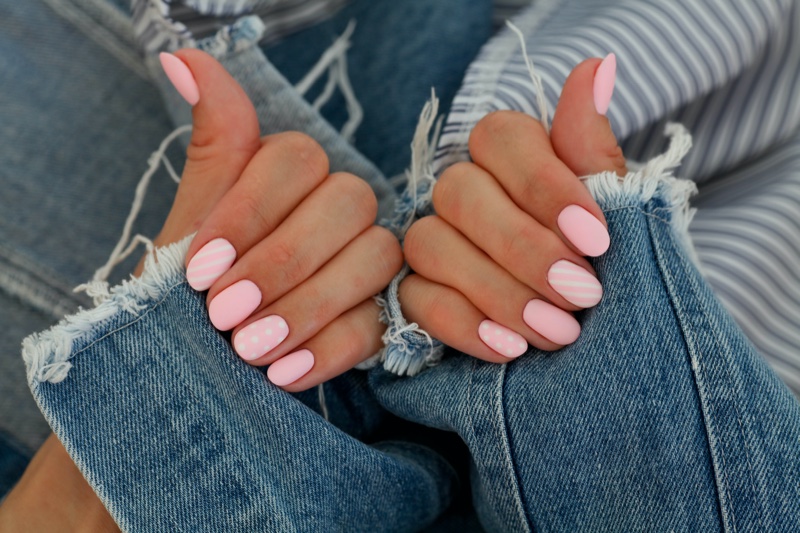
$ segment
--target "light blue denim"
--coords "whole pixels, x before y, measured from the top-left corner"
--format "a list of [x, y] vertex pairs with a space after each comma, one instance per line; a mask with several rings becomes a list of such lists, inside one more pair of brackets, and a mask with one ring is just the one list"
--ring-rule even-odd
[[[584, 333], [574, 345], [553, 354], [533, 350], [507, 365], [489, 364], [448, 350], [441, 362], [410, 379], [379, 369], [349, 372], [323, 386], [329, 421], [322, 417], [317, 390], [292, 396], [271, 385], [260, 371], [240, 361], [225, 338], [209, 326], [203, 297], [185, 284], [183, 268], [187, 240], [160, 251], [158, 264], [150, 263], [141, 281], [125, 282], [103, 304], [26, 341], [27, 381], [45, 417], [123, 531], [413, 531], [417, 530], [566, 531], [751, 531], [791, 531], [800, 521], [800, 405], [763, 362], [713, 296], [694, 265], [685, 232], [687, 185], [673, 179], [657, 160], [620, 185], [615, 176], [597, 175], [587, 183], [607, 215], [613, 247], [594, 264], [607, 294], [599, 306], [580, 315]], [[386, 213], [392, 214], [394, 194], [377, 169], [357, 154], [282, 81], [257, 47], [241, 45], [214, 49], [274, 125], [270, 127], [313, 130], [340, 167], [359, 170], [374, 184]], [[115, 242], [131, 196], [128, 191], [113, 191], [117, 209], [66, 246], [40, 241], [45, 229], [33, 226], [28, 242], [16, 234], [37, 221], [34, 215], [4, 228], [3, 235], [27, 262], [41, 269], [81, 250], [86, 267], [47, 273], [62, 284], [31, 283], [26, 289], [64, 287], [86, 280]], [[3, 183], [26, 192], [3, 204], [3, 213], [25, 216], [23, 207], [49, 189], [44, 171], [36, 184], [3, 175]], [[134, 145], [149, 146], [139, 161], [125, 154], [136, 169], [170, 128], [164, 120], [148, 122], [141, 112]], [[68, 168], [89, 181], [64, 187], [78, 198], [118, 184], [80, 167], [82, 151]], [[104, 197], [79, 203], [56, 187], [52, 207], [55, 215], [86, 217]], [[156, 103], [152, 89], [144, 85], [118, 112], [134, 118], [136, 97]], [[93, 138], [91, 143], [65, 137], [63, 144], [78, 151], [112, 144], [109, 139]], [[187, 112], [163, 79], [158, 80], [177, 118]], [[55, 239], [71, 225], [57, 220], [47, 226]], [[148, 197], [165, 206], [171, 197], [152, 192]], [[128, 172], [130, 190], [141, 172]], [[73, 306], [74, 297], [64, 288], [62, 297]], [[18, 7], [29, 14], [38, 3]], [[32, 301], [22, 290], [15, 298]]]

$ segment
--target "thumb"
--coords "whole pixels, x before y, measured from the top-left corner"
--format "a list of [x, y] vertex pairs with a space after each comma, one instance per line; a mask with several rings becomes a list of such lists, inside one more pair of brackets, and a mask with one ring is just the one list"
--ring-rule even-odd
[[160, 53], [161, 64], [167, 76], [176, 89], [193, 108], [193, 127], [183, 179], [188, 181], [211, 180], [218, 182], [221, 192], [227, 190], [238, 178], [247, 164], [260, 147], [260, 131], [256, 111], [245, 92], [216, 59], [204, 52], [192, 49], [183, 49], [174, 54]]
[[580, 176], [611, 170], [624, 177], [627, 172], [625, 159], [605, 115], [613, 92], [616, 68], [616, 57], [610, 53], [605, 59], [594, 58], [585, 60], [572, 70], [565, 83], [554, 115], [551, 132], [551, 141], [555, 153], [576, 175]]
[[173, 206], [155, 243], [159, 246], [178, 240], [199, 227], [220, 199], [231, 189], [261, 145], [259, 125], [254, 107], [241, 87], [212, 56], [198, 50], [186, 49], [173, 54], [161, 53], [160, 60], [165, 73], [176, 89], [193, 108], [193, 127], [191, 141], [187, 151], [187, 159]]

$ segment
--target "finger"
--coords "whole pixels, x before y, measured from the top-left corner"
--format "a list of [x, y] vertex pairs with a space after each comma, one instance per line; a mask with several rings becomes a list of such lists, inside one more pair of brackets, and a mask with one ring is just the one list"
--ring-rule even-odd
[[411, 274], [402, 281], [399, 288], [399, 296], [402, 302], [404, 314], [410, 322], [416, 323], [429, 334], [449, 346], [474, 357], [492, 363], [505, 363], [524, 354], [528, 347], [523, 337], [492, 322], [462, 294], [455, 289], [441, 285], [416, 274]]
[[561, 238], [577, 252], [582, 255], [599, 256], [608, 248], [609, 238], [602, 212], [586, 188], [577, 177], [554, 153], [549, 138], [540, 123], [528, 115], [510, 111], [494, 112], [482, 119], [473, 130], [469, 142], [470, 152], [474, 162], [494, 176], [513, 201], [522, 209]]
[[191, 142], [187, 150], [187, 160], [175, 202], [157, 242], [163, 244], [175, 241], [197, 229], [213, 207], [234, 184], [260, 145], [259, 125], [254, 107], [240, 86], [212, 56], [197, 50], [180, 50], [174, 55], [163, 53], [160, 57], [167, 76], [193, 106], [193, 126]]
[[[405, 253], [408, 263], [416, 273], [435, 283], [452, 288], [467, 298], [476, 309], [496, 324], [500, 324], [536, 347], [551, 351], [574, 341], [580, 330], [577, 321], [568, 313], [546, 302], [540, 294], [521, 283], [501, 267], [441, 218], [430, 216], [419, 220], [411, 228], [405, 237]], [[564, 327], [555, 330], [551, 324], [559, 320]], [[458, 257], [459, 261], [452, 261], [452, 257]]]
[[616, 69], [616, 57], [610, 53], [605, 59], [592, 58], [582, 62], [571, 72], [564, 85], [553, 120], [551, 134], [552, 146], [557, 156], [579, 177], [604, 171], [613, 171], [622, 177], [627, 173], [626, 162], [606, 115], [613, 91]]
[[[377, 214], [377, 202], [374, 194], [367, 183], [354, 175], [345, 173], [335, 173], [324, 180], [278, 227], [245, 253], [228, 272], [217, 281], [208, 293], [208, 302], [212, 301], [224, 289], [241, 280], [252, 280], [261, 294], [261, 308], [266, 307], [307, 279], [372, 224]], [[195, 270], [189, 279], [199, 283], [203, 281], [201, 276], [212, 266], [205, 269]], [[240, 242], [232, 236], [233, 242]]]
[[380, 321], [380, 307], [370, 298], [338, 317], [313, 337], [301, 345], [300, 349], [284, 356], [271, 364], [266, 375], [270, 381], [290, 392], [298, 392], [308, 389], [333, 378], [351, 369], [376, 354], [383, 346], [381, 338], [386, 328]]
[[[602, 296], [602, 288], [588, 262], [564, 244], [561, 238], [514, 204], [494, 178], [477, 166], [467, 162], [448, 167], [434, 188], [433, 199], [437, 213], [518, 280], [563, 309], [573, 310], [595, 306]], [[568, 280], [581, 280], [581, 284], [565, 282], [568, 276], [561, 271], [567, 268], [575, 272]]]
[[233, 332], [233, 347], [242, 358], [256, 365], [268, 364], [292, 351], [315, 335], [339, 316], [385, 288], [402, 265], [402, 252], [396, 238], [385, 228], [373, 226], [360, 235], [308, 280], [263, 310], [250, 316], [255, 306], [249, 309], [239, 309], [235, 290], [230, 298], [224, 295], [239, 283], [219, 294], [209, 307], [209, 316], [217, 329], [226, 330], [240, 324]]
[[556, 155], [577, 175], [583, 176], [609, 170], [623, 176], [627, 173], [625, 158], [605, 114], [611, 99], [616, 73], [616, 57], [610, 53], [605, 59], [591, 58], [581, 63], [571, 72], [563, 88], [553, 119], [553, 126], [550, 135]]
[[277, 228], [283, 221], [325, 178], [328, 172], [328, 159], [321, 147], [309, 136], [296, 132], [286, 132], [271, 136], [252, 158], [239, 179], [230, 190], [217, 204], [200, 227], [188, 250], [187, 257], [187, 279], [190, 285], [197, 290], [205, 290], [212, 286], [232, 265], [236, 257], [240, 257]]

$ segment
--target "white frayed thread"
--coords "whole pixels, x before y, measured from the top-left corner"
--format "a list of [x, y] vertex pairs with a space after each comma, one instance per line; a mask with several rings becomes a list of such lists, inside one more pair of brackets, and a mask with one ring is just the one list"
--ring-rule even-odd
[[[411, 144], [411, 166], [406, 173], [407, 188], [402, 198], [398, 198], [396, 212], [398, 217], [394, 225], [398, 237], [402, 238], [408, 230], [421, 211], [430, 205], [436, 180], [433, 170], [433, 161], [444, 117], [438, 117], [439, 101], [432, 88], [431, 98], [422, 109]], [[425, 367], [435, 365], [442, 357], [445, 346], [435, 342], [432, 337], [415, 323], [407, 323], [399, 311], [396, 318], [392, 318], [389, 308], [389, 304], [384, 298], [376, 297], [375, 299], [381, 309], [380, 320], [389, 327], [382, 337], [384, 347], [376, 358], [384, 363], [384, 368], [399, 375], [415, 375]], [[392, 281], [387, 289], [386, 294], [397, 294], [400, 282], [410, 272], [410, 268], [406, 263], [400, 272]], [[416, 336], [428, 346], [428, 353], [422, 357], [417, 357], [415, 348], [410, 346], [407, 338]]]
[[611, 170], [582, 178], [593, 197], [606, 205], [613, 205], [613, 198], [636, 196], [641, 202], [647, 202], [657, 194], [666, 194], [665, 200], [670, 207], [672, 227], [683, 243], [686, 250], [694, 262], [698, 264], [696, 253], [688, 233], [688, 229], [696, 210], [689, 205], [689, 199], [698, 191], [694, 181], [675, 178], [672, 170], [680, 165], [682, 160], [692, 147], [691, 133], [682, 125], [677, 123], [668, 123], [665, 128], [665, 135], [670, 141], [668, 148], [664, 153], [651, 159], [637, 170], [629, 172], [626, 176], [621, 177]]
[[549, 116], [549, 112], [542, 82], [540, 76], [536, 73], [533, 62], [527, 52], [526, 42], [523, 34], [521, 30], [511, 22], [507, 20], [506, 24], [511, 30], [515, 32], [519, 39], [526, 66], [532, 81], [536, 96], [540, 115], [539, 119], [546, 132], [549, 136], [550, 131]]
[[144, 273], [138, 278], [132, 278], [111, 289], [107, 298], [96, 307], [90, 310], [82, 310], [74, 315], [64, 318], [60, 323], [48, 330], [34, 334], [24, 339], [22, 355], [26, 365], [29, 383], [40, 382], [58, 383], [66, 378], [73, 364], [68, 360], [72, 357], [75, 345], [90, 342], [98, 325], [122, 312], [135, 316], [151, 302], [159, 299], [178, 282], [182, 282], [184, 278], [184, 259], [194, 234], [180, 241], [156, 250], [145, 258]]
[[144, 244], [149, 255], [153, 253], [154, 245], [150, 239], [139, 234], [131, 238], [131, 231], [143, 204], [144, 198], [152, 177], [163, 161], [170, 176], [176, 183], [180, 183], [180, 178], [166, 157], [166, 151], [173, 141], [183, 134], [192, 131], [192, 125], [186, 125], [178, 128], [168, 135], [161, 143], [158, 149], [152, 153], [148, 159], [148, 168], [142, 176], [136, 188], [133, 204], [125, 223], [121, 237], [105, 265], [98, 269], [90, 281], [80, 285], [73, 290], [77, 293], [84, 292], [93, 298], [94, 304], [98, 305], [110, 297], [108, 279], [114, 267], [123, 261], [135, 251], [139, 244]]
[[311, 106], [318, 111], [331, 99], [337, 86], [344, 97], [349, 118], [342, 127], [340, 133], [348, 142], [352, 143], [357, 130], [363, 120], [363, 109], [356, 96], [349, 78], [347, 63], [347, 52], [351, 45], [351, 39], [356, 27], [356, 22], [351, 20], [345, 30], [323, 54], [317, 62], [302, 79], [294, 86], [300, 95], [305, 95], [316, 82], [327, 72], [328, 80], [320, 95], [316, 99]]
[[[432, 200], [433, 190], [436, 180], [433, 170], [433, 160], [443, 121], [443, 117], [438, 117], [439, 101], [434, 89], [431, 89], [431, 98], [424, 106], [420, 114], [411, 145], [411, 168], [406, 171], [407, 185], [412, 197], [411, 205], [412, 209], [406, 213], [406, 218], [400, 228], [401, 236], [405, 234], [417, 217], [420, 207], [427, 207]], [[425, 190], [420, 192], [421, 187]]]

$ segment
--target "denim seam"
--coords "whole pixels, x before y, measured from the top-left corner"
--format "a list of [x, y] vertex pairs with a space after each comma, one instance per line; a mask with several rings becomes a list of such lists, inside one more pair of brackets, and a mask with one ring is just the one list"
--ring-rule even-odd
[[[507, 365], [502, 363], [499, 367], [498, 391], [492, 403], [496, 406], [500, 427], [499, 432], [504, 450], [505, 468], [510, 469], [514, 487], [514, 501], [521, 523], [527, 526], [527, 532], [535, 531], [526, 515], [518, 480], [518, 473], [510, 450], [507, 424], [503, 402], [503, 391]], [[466, 404], [472, 406], [472, 394], [475, 382], [475, 377], [478, 371], [476, 367], [480, 362], [476, 359], [471, 357], [470, 383], [467, 389]], [[477, 444], [477, 432], [475, 428], [475, 410], [469, 410], [469, 427], [472, 437], [466, 441]], [[493, 429], [498, 429], [496, 425]]]
[[[704, 416], [704, 423], [709, 440], [709, 446], [718, 451], [721, 465], [723, 480], [716, 478], [724, 484], [723, 488], [718, 487], [718, 491], [722, 489], [727, 498], [727, 505], [722, 501], [717, 502], [724, 517], [729, 513], [732, 531], [737, 531], [735, 510], [733, 504], [730, 482], [728, 481], [724, 447], [721, 438], [713, 429], [714, 414], [717, 410], [711, 390], [705, 386], [706, 380], [701, 377], [705, 374], [704, 364], [692, 346], [697, 346], [696, 336], [690, 328], [684, 327], [685, 321], [674, 297], [674, 287], [670, 273], [663, 269], [659, 260], [659, 267], [662, 273], [662, 278], [668, 288], [676, 318], [685, 336], [693, 342], [687, 342], [686, 348], [690, 358], [690, 365], [694, 370], [699, 401], [701, 406], [706, 405], [708, 409], [708, 417]], [[752, 469], [749, 451], [743, 428], [738, 404], [734, 402], [737, 420], [744, 445], [744, 450], [751, 490], [757, 493], [752, 476]], [[723, 354], [731, 353], [729, 345], [721, 339], [713, 328], [709, 328], [718, 346], [724, 347]], [[689, 283], [692, 293], [696, 300], [700, 301], [695, 280], [689, 277]], [[661, 256], [663, 252], [659, 240], [654, 237], [651, 229], [651, 240]], [[706, 323], [711, 322], [704, 305], [700, 305], [700, 310]], [[760, 502], [756, 502], [759, 523], [763, 525], [763, 520]], [[729, 376], [729, 369], [726, 363], [725, 372]], [[660, 220], [658, 216], [651, 219]], [[721, 444], [713, 445], [714, 441]], [[703, 401], [704, 396], [708, 402]], [[720, 469], [714, 468], [718, 473]], [[681, 261], [686, 261], [682, 256]]]
[[[751, 459], [751, 454], [745, 433], [745, 429], [742, 421], [742, 417], [738, 402], [733, 402], [738, 426], [743, 445], [743, 449], [748, 472], [747, 472], [751, 490], [755, 496], [758, 493], [753, 475], [753, 470]], [[718, 330], [715, 328], [709, 328], [715, 340], [717, 345], [725, 348], [722, 352], [725, 359], [725, 372], [728, 377], [728, 384], [732, 389], [734, 382], [730, 374], [730, 366], [728, 359], [728, 355], [732, 352], [729, 343], [718, 335]], [[760, 525], [763, 527], [763, 519], [760, 502], [756, 497], [756, 508]], [[705, 305], [701, 305], [700, 308], [707, 323], [711, 323], [710, 317], [706, 310]], [[695, 295], [699, 292], [694, 279], [690, 277], [689, 282]], [[699, 297], [695, 298], [700, 301]]]
[[135, 41], [132, 20], [105, 1], [79, 0], [42, 0], [46, 5], [58, 15], [87, 36], [105, 51], [114, 57], [122, 64], [143, 79], [150, 80], [150, 76], [146, 68], [142, 65], [139, 55], [134, 46]]

